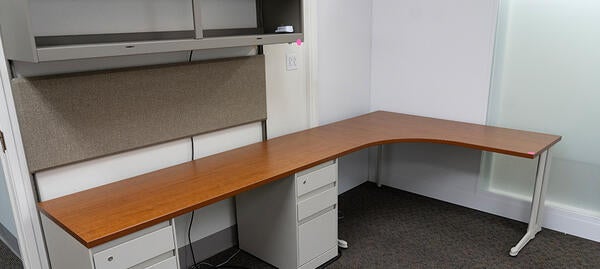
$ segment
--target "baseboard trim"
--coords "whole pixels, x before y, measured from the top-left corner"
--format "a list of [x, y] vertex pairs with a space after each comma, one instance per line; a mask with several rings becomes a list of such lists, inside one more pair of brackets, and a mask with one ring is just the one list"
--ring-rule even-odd
[[[531, 208], [531, 201], [509, 196], [499, 193], [487, 190], [463, 190], [456, 188], [452, 189], [446, 188], [442, 189], [436, 182], [421, 181], [417, 184], [403, 184], [400, 179], [387, 181], [387, 186], [421, 195], [451, 203], [485, 212], [523, 222], [528, 222]], [[545, 207], [545, 211], [543, 221], [543, 227], [549, 229], [583, 238], [598, 242], [600, 242], [600, 218], [571, 210], [563, 208], [556, 204], [548, 201]]]
[[[237, 225], [235, 225], [208, 236], [192, 243], [192, 246], [194, 251], [196, 262], [199, 262], [234, 246], [238, 244], [237, 233]], [[186, 245], [178, 248], [179, 258], [181, 268], [188, 268], [193, 265], [193, 261], [189, 245]]]
[[20, 260], [21, 258], [20, 252], [19, 250], [18, 239], [5, 227], [1, 224], [0, 225], [0, 241], [2, 241]]
[[[600, 242], [600, 218], [593, 215], [587, 214], [583, 211], [575, 211], [571, 209], [563, 207], [559, 204], [555, 203], [551, 201], [547, 201], [544, 210], [543, 227], [553, 230], [583, 238], [598, 242]], [[491, 190], [480, 191], [479, 195], [483, 195], [491, 197], [494, 196], [501, 206], [506, 208], [511, 207], [519, 208], [516, 210], [500, 210], [503, 211], [521, 211], [521, 213], [515, 214], [500, 215], [506, 217], [524, 222], [528, 222], [531, 203], [530, 199], [505, 195]]]

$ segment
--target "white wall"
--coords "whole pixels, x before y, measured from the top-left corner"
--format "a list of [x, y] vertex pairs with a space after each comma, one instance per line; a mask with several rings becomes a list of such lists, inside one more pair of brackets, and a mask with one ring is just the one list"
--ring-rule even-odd
[[[321, 125], [348, 118], [369, 112], [370, 107], [371, 69], [371, 16], [372, 2], [363, 0], [329, 0], [325, 1], [318, 1], [318, 91], [317, 102], [318, 120]], [[368, 177], [368, 152], [365, 150], [342, 157], [339, 163], [340, 193], [366, 181]]]
[[455, 1], [433, 0], [374, 0], [373, 13], [373, 41], [371, 109], [392, 111], [485, 124], [493, 48], [494, 34], [496, 22], [497, 0], [459, 0]]
[[320, 124], [324, 124], [369, 112], [370, 105], [371, 41], [371, 1], [359, 0], [328, 0], [326, 1], [318, 1], [318, 107], [318, 117]]
[[[371, 110], [384, 110], [485, 124], [498, 0], [459, 0], [455, 1], [435, 0], [373, 0], [373, 41], [371, 104]], [[447, 145], [424, 144], [397, 144], [384, 146], [382, 182], [387, 185], [443, 200], [470, 206], [476, 205], [481, 152]]]

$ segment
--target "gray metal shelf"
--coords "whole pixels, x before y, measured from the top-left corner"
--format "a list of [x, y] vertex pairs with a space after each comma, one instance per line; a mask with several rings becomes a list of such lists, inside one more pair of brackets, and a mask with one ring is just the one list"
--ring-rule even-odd
[[[31, 16], [29, 8], [30, 0], [2, 0], [0, 4], [0, 28], [4, 42], [5, 51], [8, 59], [27, 62], [41, 62], [91, 58], [182, 51], [247, 46], [263, 45], [294, 42], [299, 39], [303, 40], [302, 0], [257, 0], [257, 14], [258, 24], [256, 29], [243, 29], [245, 33], [236, 32], [226, 29], [218, 29], [206, 30], [201, 26], [199, 13], [201, 8], [199, 0], [193, 0], [190, 8], [194, 14], [194, 28], [192, 36], [185, 37], [186, 31], [167, 33], [150, 33], [114, 34], [98, 35], [101, 39], [85, 42], [79, 42], [90, 37], [80, 36], [69, 36], [64, 43], [48, 45], [44, 43], [50, 40], [58, 40], [54, 37], [44, 37], [34, 36], [31, 24]], [[293, 25], [296, 33], [276, 34], [272, 33], [277, 25]], [[158, 36], [162, 34], [171, 38], [152, 39], [138, 41], [131, 41], [134, 36]], [[223, 36], [211, 36], [210, 33], [216, 33]]]
[[292, 34], [274, 34], [220, 37], [197, 39], [164, 40], [154, 41], [126, 42], [72, 45], [54, 46], [37, 48], [37, 57], [39, 62], [88, 58], [142, 54], [207, 49], [246, 46], [263, 45], [294, 42], [298, 39], [303, 39], [303, 33], [294, 33]]

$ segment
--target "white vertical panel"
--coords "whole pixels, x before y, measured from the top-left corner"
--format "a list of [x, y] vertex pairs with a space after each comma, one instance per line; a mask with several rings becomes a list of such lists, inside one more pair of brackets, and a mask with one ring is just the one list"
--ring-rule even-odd
[[89, 249], [84, 246], [49, 218], [43, 214], [40, 214], [45, 237], [47, 242], [46, 245], [48, 248], [48, 255], [52, 268], [72, 268], [89, 269], [94, 267], [94, 265], [90, 249]]
[[191, 160], [191, 143], [190, 139], [184, 139], [171, 142], [92, 160], [43, 171], [35, 174], [40, 200], [43, 201], [103, 185], [175, 165]]
[[[278, 44], [272, 45], [264, 46], [264, 52], [266, 59], [266, 77], [268, 124], [268, 134], [269, 138], [275, 137], [302, 130], [308, 128], [308, 115], [307, 71], [308, 67], [304, 60], [306, 51], [305, 45], [299, 46], [295, 44]], [[286, 53], [296, 54], [297, 58], [298, 70], [286, 71]]]

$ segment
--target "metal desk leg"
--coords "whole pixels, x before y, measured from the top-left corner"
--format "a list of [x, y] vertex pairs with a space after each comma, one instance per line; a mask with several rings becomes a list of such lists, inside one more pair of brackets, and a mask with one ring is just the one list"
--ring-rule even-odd
[[551, 158], [550, 149], [548, 149], [539, 156], [538, 161], [536, 177], [535, 186], [532, 202], [532, 206], [530, 219], [527, 231], [523, 238], [510, 250], [510, 256], [517, 256], [520, 251], [531, 239], [535, 238], [535, 235], [541, 230], [542, 226], [543, 212], [550, 168]]
[[378, 145], [377, 148], [376, 168], [376, 172], [375, 179], [377, 186], [380, 187], [382, 186], [381, 181], [382, 161], [382, 157], [383, 145]]

